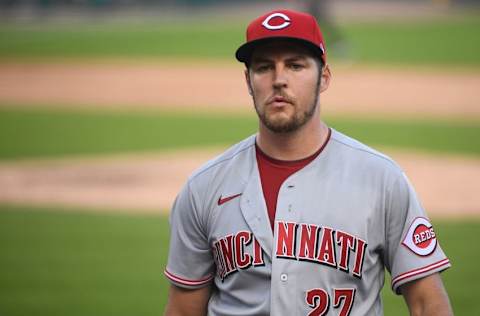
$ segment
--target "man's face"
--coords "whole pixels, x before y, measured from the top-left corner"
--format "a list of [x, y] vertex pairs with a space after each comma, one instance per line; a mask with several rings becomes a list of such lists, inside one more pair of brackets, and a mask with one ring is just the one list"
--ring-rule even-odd
[[271, 131], [277, 133], [286, 133], [295, 131], [309, 121], [316, 111], [320, 89], [321, 70], [318, 68], [316, 60], [311, 55], [308, 50], [300, 46], [287, 42], [275, 42], [257, 48], [252, 56], [249, 69], [246, 73], [247, 83], [251, 92], [256, 110], [261, 122]]

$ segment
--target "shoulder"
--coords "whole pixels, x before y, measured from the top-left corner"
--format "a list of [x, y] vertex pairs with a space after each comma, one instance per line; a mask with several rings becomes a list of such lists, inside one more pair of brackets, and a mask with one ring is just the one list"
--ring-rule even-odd
[[337, 131], [332, 131], [331, 143], [332, 149], [331, 160], [336, 163], [335, 168], [341, 169], [336, 172], [343, 179], [347, 181], [349, 190], [358, 192], [362, 192], [366, 196], [372, 196], [382, 206], [377, 209], [385, 212], [385, 216], [390, 216], [393, 212], [395, 218], [400, 218], [399, 221], [406, 216], [405, 210], [408, 209], [408, 203], [416, 199], [413, 188], [402, 168], [390, 157], [360, 142]]
[[189, 181], [195, 181], [200, 179], [203, 177], [208, 177], [208, 175], [228, 166], [231, 162], [240, 159], [244, 159], [248, 156], [249, 152], [255, 148], [255, 135], [252, 135], [247, 138], [229, 148], [224, 152], [208, 161], [190, 175]]
[[335, 156], [344, 162], [354, 164], [358, 167], [364, 166], [363, 167], [376, 169], [387, 170], [398, 173], [403, 173], [402, 169], [391, 157], [368, 146], [355, 139], [352, 138], [336, 130], [332, 129], [332, 132], [330, 141], [330, 145]]
[[387, 155], [376, 150], [344, 134], [332, 129], [331, 139], [327, 147], [327, 153], [330, 169], [340, 169], [335, 172], [349, 179], [351, 182], [368, 183], [390, 187], [399, 182], [405, 182], [406, 178], [404, 171], [397, 162]]
[[208, 161], [192, 173], [189, 177], [187, 181], [188, 186], [190, 186], [192, 190], [203, 196], [226, 181], [234, 179], [236, 183], [241, 183], [245, 182], [249, 174], [255, 163], [254, 159], [255, 143], [255, 135], [252, 135], [229, 148], [221, 154]]
[[209, 216], [209, 210], [215, 205], [216, 201], [221, 194], [232, 194], [242, 192], [243, 188], [247, 182], [252, 169], [255, 164], [255, 135], [253, 135], [234, 145], [221, 154], [207, 162], [190, 175], [179, 196], [178, 200], [189, 200], [200, 223], [207, 224]]

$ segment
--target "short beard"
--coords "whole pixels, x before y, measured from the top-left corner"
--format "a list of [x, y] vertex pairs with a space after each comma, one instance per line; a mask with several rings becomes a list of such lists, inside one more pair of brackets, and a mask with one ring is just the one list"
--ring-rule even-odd
[[266, 111], [260, 112], [256, 102], [254, 94], [252, 93], [253, 102], [254, 102], [255, 109], [260, 120], [271, 132], [282, 134], [294, 132], [298, 130], [308, 122], [313, 116], [317, 108], [318, 104], [319, 95], [321, 78], [321, 69], [317, 80], [315, 92], [315, 97], [313, 102], [304, 112], [300, 113], [296, 113], [291, 119], [286, 122], [280, 123], [276, 123], [268, 119], [268, 118], [265, 112]]

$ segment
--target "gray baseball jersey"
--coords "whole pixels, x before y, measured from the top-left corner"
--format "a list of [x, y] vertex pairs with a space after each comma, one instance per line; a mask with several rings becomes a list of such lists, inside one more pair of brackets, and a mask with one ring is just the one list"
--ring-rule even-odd
[[388, 157], [332, 129], [332, 135], [322, 153], [302, 169], [290, 176], [282, 185], [279, 191], [274, 228], [272, 232], [263, 195], [255, 154], [255, 135], [247, 138], [208, 163], [192, 175], [176, 199], [171, 214], [171, 236], [168, 263], [164, 273], [172, 283], [180, 287], [197, 288], [213, 283], [213, 291], [208, 307], [208, 315], [384, 315], [380, 294], [384, 281], [384, 267], [391, 273], [393, 290], [398, 292], [399, 285], [448, 268], [450, 263], [438, 244], [435, 232], [402, 170]]

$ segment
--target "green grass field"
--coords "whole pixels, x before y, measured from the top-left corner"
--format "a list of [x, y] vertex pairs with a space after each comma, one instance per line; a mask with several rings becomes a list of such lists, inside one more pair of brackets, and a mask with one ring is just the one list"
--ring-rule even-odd
[[377, 22], [347, 24], [343, 30], [345, 37], [352, 46], [352, 54], [356, 61], [370, 63], [403, 64], [438, 65], [447, 68], [449, 64], [462, 65], [480, 65], [480, 39], [478, 31], [480, 24], [480, 19], [477, 15], [463, 19], [454, 19], [417, 21]]
[[[99, 315], [129, 316], [134, 315], [160, 315], [166, 302], [168, 284], [162, 273], [167, 258], [168, 230], [167, 218], [163, 216], [96, 214], [0, 206], [0, 244], [2, 251], [0, 262], [0, 316], [35, 315], [41, 316], [68, 315], [74, 316]], [[443, 248], [451, 259], [453, 267], [442, 275], [457, 315], [474, 315], [480, 311], [476, 292], [479, 276], [476, 270], [478, 254], [472, 246], [480, 228], [480, 220], [448, 221], [438, 221], [434, 223]], [[385, 301], [385, 315], [394, 316], [408, 314], [402, 298], [391, 294], [388, 281], [383, 294]]]
[[[85, 58], [162, 58], [166, 57], [181, 58], [210, 58], [232, 60], [234, 52], [244, 39], [244, 28], [248, 21], [226, 21], [220, 17], [216, 19], [173, 22], [172, 20], [158, 23], [115, 24], [103, 22], [67, 25], [37, 24], [32, 25], [4, 24], [0, 26], [0, 59]], [[347, 46], [347, 51], [329, 51], [329, 58], [335, 59], [341, 54], [361, 63], [373, 63], [431, 65], [440, 65], [444, 67], [450, 64], [467, 66], [480, 65], [480, 40], [477, 33], [480, 28], [480, 19], [475, 15], [463, 17], [395, 22], [386, 21], [340, 24], [339, 30]], [[325, 33], [328, 47], [330, 32], [326, 28]]]
[[[254, 114], [248, 115], [212, 113], [180, 113], [151, 111], [143, 112], [126, 112], [55, 110], [0, 107], [0, 159], [13, 159], [39, 157], [54, 157], [79, 154], [96, 154], [160, 150], [187, 147], [203, 147], [211, 145], [227, 145], [232, 144], [255, 132], [257, 127], [257, 120]], [[359, 119], [339, 118], [327, 118], [327, 122], [333, 127], [370, 145], [420, 150], [444, 153], [459, 153], [474, 156], [480, 155], [480, 121], [444, 121], [377, 119]]]

